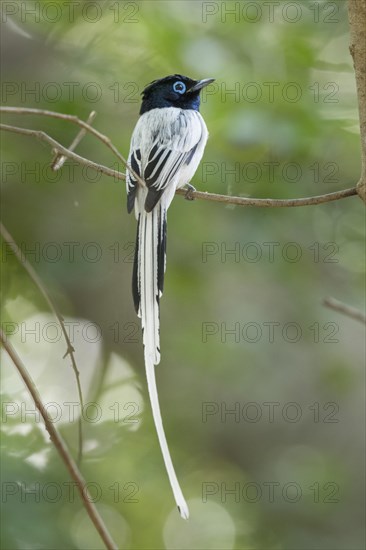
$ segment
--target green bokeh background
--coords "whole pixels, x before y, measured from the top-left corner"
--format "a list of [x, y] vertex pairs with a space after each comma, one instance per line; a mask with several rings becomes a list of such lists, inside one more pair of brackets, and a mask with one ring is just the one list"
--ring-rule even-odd
[[[57, 175], [48, 170], [50, 148], [32, 137], [2, 134], [2, 220], [27, 255], [65, 319], [76, 324], [74, 344], [86, 403], [97, 403], [84, 417], [84, 458], [81, 468], [99, 509], [119, 548], [358, 550], [364, 547], [364, 411], [363, 329], [359, 323], [323, 307], [322, 300], [329, 295], [360, 309], [364, 302], [364, 207], [357, 197], [313, 207], [277, 209], [226, 207], [222, 204], [177, 197], [170, 208], [166, 284], [161, 306], [161, 360], [157, 373], [163, 419], [178, 477], [191, 509], [191, 520], [183, 523], [175, 509], [151, 417], [144, 374], [141, 332], [130, 295], [135, 219], [126, 213], [124, 183], [67, 162]], [[346, 2], [202, 2], [198, 1], [60, 2], [1, 2], [7, 10], [2, 27], [2, 105], [49, 109], [86, 119], [92, 109], [98, 112], [93, 126], [110, 138], [125, 157], [137, 118], [142, 88], [151, 80], [176, 72], [196, 78], [216, 77], [216, 83], [203, 94], [201, 110], [211, 134], [203, 161], [192, 182], [199, 190], [232, 195], [281, 198], [307, 197], [355, 186], [360, 172], [357, 101], [349, 44]], [[32, 405], [13, 367], [3, 353], [2, 508], [2, 549], [104, 548], [77, 496], [71, 498], [68, 474], [35, 416], [24, 414]], [[73, 422], [66, 402], [76, 402], [75, 378], [45, 301], [4, 244], [2, 248], [3, 323], [13, 342], [46, 402], [62, 415], [57, 425], [73, 453], [77, 455], [77, 413]], [[68, 147], [77, 132], [74, 124], [42, 117], [6, 115], [5, 123], [42, 130]], [[78, 154], [111, 167], [118, 167], [111, 151], [90, 135], [77, 147]], [[268, 323], [275, 323], [272, 340]], [[100, 328], [96, 337], [90, 322]]]

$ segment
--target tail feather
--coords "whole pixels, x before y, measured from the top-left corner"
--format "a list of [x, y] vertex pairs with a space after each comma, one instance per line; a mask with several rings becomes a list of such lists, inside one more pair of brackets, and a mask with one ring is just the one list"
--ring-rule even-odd
[[166, 209], [160, 201], [151, 212], [141, 209], [138, 218], [138, 225], [133, 276], [133, 292], [135, 307], [142, 323], [145, 365], [150, 399], [154, 421], [164, 461], [172, 489], [180, 514], [184, 519], [188, 519], [189, 515], [188, 507], [182, 493], [174, 470], [165, 435], [161, 416], [155, 377], [155, 366], [160, 362], [159, 299], [163, 292], [164, 276], [166, 264]]
[[183, 519], [189, 519], [189, 510], [180, 487], [174, 468], [167, 443], [163, 426], [160, 409], [157, 391], [155, 373], [155, 367], [145, 355], [145, 363], [149, 394], [150, 398], [154, 421], [164, 461], [170, 483], [179, 512]]
[[141, 291], [140, 314], [142, 321], [144, 349], [145, 357], [149, 357], [154, 365], [160, 363], [159, 311], [158, 270], [158, 244], [160, 237], [158, 223], [157, 212], [154, 210], [149, 213], [145, 212], [142, 215], [141, 239], [140, 244], [141, 249], [140, 258], [140, 270]]

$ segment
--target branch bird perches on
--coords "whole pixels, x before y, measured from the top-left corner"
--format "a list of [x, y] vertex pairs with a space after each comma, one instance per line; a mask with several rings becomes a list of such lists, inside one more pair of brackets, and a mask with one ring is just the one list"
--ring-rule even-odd
[[[116, 147], [108, 137], [94, 129], [91, 125], [81, 120], [76, 116], [38, 109], [10, 107], [0, 107], [0, 113], [27, 115], [39, 115], [68, 121], [81, 127], [84, 131], [80, 138], [81, 131], [73, 142], [71, 149], [63, 146], [43, 131], [25, 128], [4, 124], [0, 124], [0, 130], [34, 137], [50, 145], [57, 158], [64, 156], [82, 165], [93, 169], [117, 180], [125, 180], [125, 174], [121, 172], [87, 159], [76, 154], [73, 150], [87, 131], [105, 144], [109, 148], [122, 164], [126, 168], [134, 173]], [[356, 186], [331, 193], [310, 197], [286, 199], [257, 198], [223, 195], [197, 191], [190, 191], [190, 197], [192, 198], [240, 206], [250, 206], [271, 208], [276, 207], [295, 207], [321, 204], [338, 200], [357, 195], [358, 191]], [[55, 157], [51, 165], [54, 170], [59, 169], [63, 163], [55, 162]], [[186, 192], [182, 189], [178, 189], [175, 194], [186, 196]], [[88, 120], [95, 117], [95, 112], [91, 112]], [[135, 178], [140, 179], [136, 173]]]

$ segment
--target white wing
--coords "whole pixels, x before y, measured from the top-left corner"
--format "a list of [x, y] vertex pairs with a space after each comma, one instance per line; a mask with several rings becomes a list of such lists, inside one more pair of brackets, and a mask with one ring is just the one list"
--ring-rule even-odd
[[169, 189], [167, 195], [166, 208], [168, 207], [174, 195], [176, 189], [188, 183], [195, 172], [202, 157], [207, 140], [208, 134], [206, 126], [198, 111], [171, 108], [155, 109], [141, 115], [133, 133], [129, 158], [129, 166], [146, 182], [147, 192], [140, 193], [144, 203], [134, 204], [139, 185], [133, 175], [128, 172], [127, 179], [128, 207], [129, 213], [135, 204], [138, 214], [144, 207], [148, 212], [153, 209], [164, 192]]

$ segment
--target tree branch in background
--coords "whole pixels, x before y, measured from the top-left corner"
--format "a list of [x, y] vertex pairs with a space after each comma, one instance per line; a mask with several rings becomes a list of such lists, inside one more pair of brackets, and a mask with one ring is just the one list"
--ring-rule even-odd
[[2, 330], [0, 328], [0, 339], [5, 349], [13, 362], [33, 399], [35, 406], [39, 410], [51, 439], [70, 474], [77, 486], [83, 504], [91, 520], [108, 550], [119, 550], [115, 542], [114, 542], [90, 496], [87, 489], [86, 483], [74, 460], [70, 454], [64, 441], [56, 429], [43, 404], [42, 400], [36, 387], [25, 366], [13, 347], [7, 339]]
[[330, 297], [323, 300], [323, 305], [328, 308], [343, 314], [351, 318], [364, 324], [366, 324], [366, 315], [361, 311], [348, 305], [333, 298]]
[[353, 59], [356, 82], [357, 90], [360, 126], [361, 142], [361, 154], [362, 162], [361, 175], [357, 187], [357, 192], [362, 199], [366, 204], [366, 0], [349, 0], [348, 5], [348, 11], [350, 30], [350, 51]]
[[[62, 332], [66, 342], [67, 348], [64, 358], [68, 355], [70, 356], [72, 367], [75, 375], [81, 409], [81, 413], [83, 409], [83, 398], [80, 380], [80, 374], [77, 365], [74, 353], [75, 352], [66, 329], [63, 318], [57, 309], [38, 275], [21, 251], [10, 234], [2, 223], [0, 221], [0, 234], [12, 251], [19, 262], [24, 268], [43, 296], [50, 309], [58, 320], [60, 324]], [[82, 457], [83, 444], [82, 427], [82, 414], [80, 414], [78, 425], [78, 463], [80, 464]]]
[[60, 119], [71, 122], [79, 126], [93, 135], [102, 142], [114, 153], [124, 166], [126, 166], [127, 162], [108, 137], [94, 129], [93, 127], [73, 115], [69, 115], [47, 110], [29, 108], [7, 107], [0, 107], [0, 112], [9, 114], [32, 115], [37, 115]]
[[[64, 163], [67, 159], [67, 157], [58, 153], [57, 153], [55, 157], [52, 162], [51, 167], [53, 171], [58, 171], [62, 167]], [[74, 151], [77, 146], [86, 134], [87, 132], [85, 128], [81, 128], [81, 129], [68, 148], [68, 151]], [[86, 123], [90, 126], [96, 116], [96, 111], [92, 111], [89, 116]]]
[[[131, 167], [129, 167], [127, 162], [110, 139], [110, 138], [94, 129], [90, 124], [86, 123], [74, 115], [69, 115], [48, 110], [28, 108], [12, 107], [0, 107], [0, 113], [27, 115], [37, 115], [69, 121], [81, 127], [86, 132], [88, 132], [93, 135], [107, 146], [117, 157], [124, 167], [129, 169], [129, 170], [134, 176], [136, 180], [142, 184], [144, 183], [137, 173], [135, 173]], [[49, 141], [53, 139], [43, 132], [38, 132], [40, 139], [46, 140], [46, 135]], [[93, 112], [89, 115], [95, 117], [97, 113]], [[8, 126], [7, 128], [8, 130], [13, 126]], [[1, 126], [5, 129], [6, 124]], [[100, 166], [96, 162], [95, 166]], [[20, 132], [18, 127], [18, 133], [23, 133]]]
[[125, 179], [125, 175], [102, 165], [86, 159], [67, 149], [60, 144], [43, 131], [33, 130], [2, 124], [0, 124], [0, 129], [6, 131], [31, 136], [36, 138], [50, 145], [56, 153], [61, 153], [65, 156], [73, 160], [79, 164], [90, 167], [109, 176], [119, 179]]

